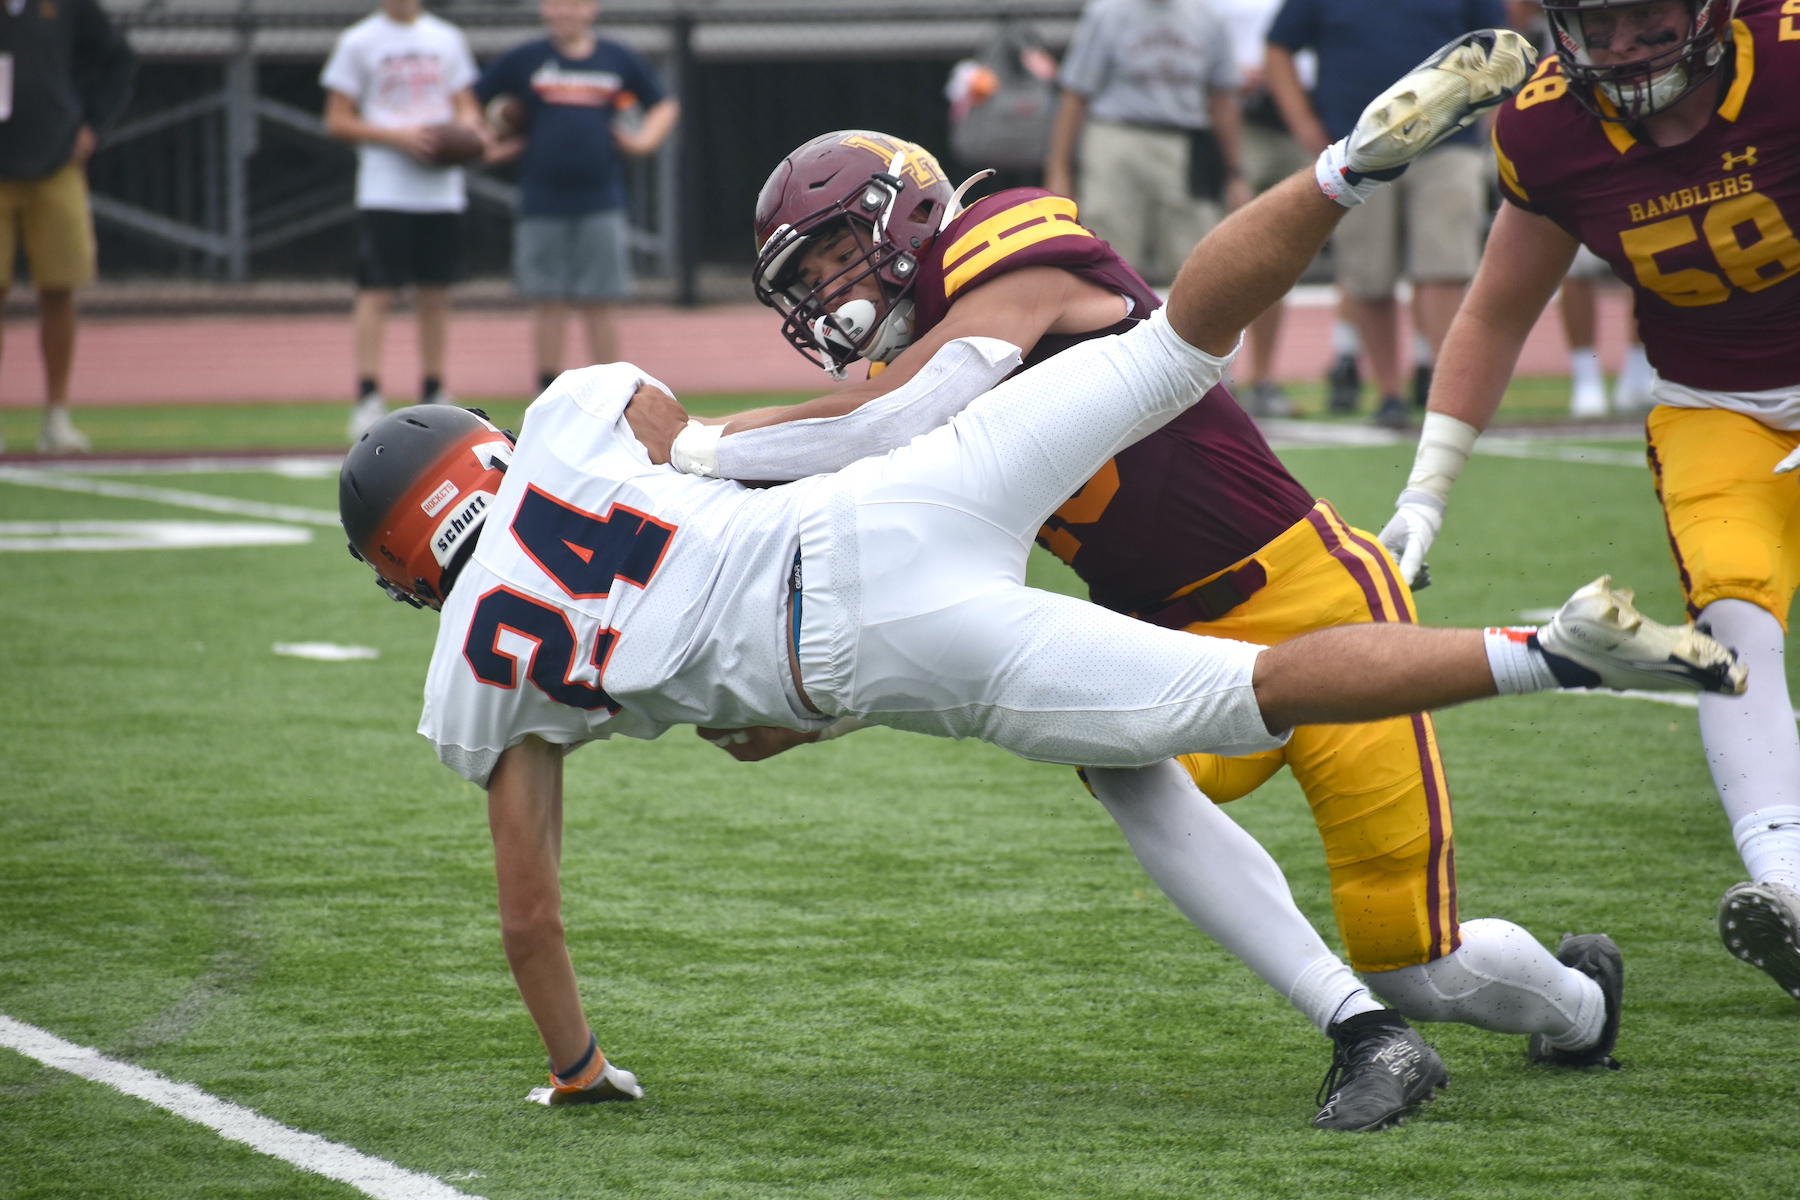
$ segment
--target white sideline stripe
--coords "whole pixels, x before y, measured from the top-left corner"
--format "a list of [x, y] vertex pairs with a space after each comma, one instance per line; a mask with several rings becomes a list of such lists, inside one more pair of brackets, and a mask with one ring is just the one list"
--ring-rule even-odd
[[340, 523], [338, 513], [301, 507], [244, 500], [152, 486], [42, 472], [24, 468], [0, 468], [0, 481], [26, 486], [153, 502], [201, 510], [337, 528]]
[[[1635, 689], [1616, 691], [1605, 689], [1557, 689], [1557, 695], [1634, 699], [1697, 710], [1699, 698], [1697, 693], [1677, 692], [1663, 692]], [[1800, 722], [1800, 709], [1792, 709], [1795, 720]]]
[[96, 1050], [70, 1043], [42, 1029], [0, 1014], [0, 1044], [54, 1068], [109, 1086], [215, 1131], [221, 1136], [288, 1163], [304, 1171], [347, 1184], [378, 1200], [482, 1200], [453, 1188], [434, 1177], [410, 1171], [329, 1140], [284, 1126], [247, 1108], [210, 1095], [189, 1084], [174, 1081], [155, 1072], [108, 1058]]

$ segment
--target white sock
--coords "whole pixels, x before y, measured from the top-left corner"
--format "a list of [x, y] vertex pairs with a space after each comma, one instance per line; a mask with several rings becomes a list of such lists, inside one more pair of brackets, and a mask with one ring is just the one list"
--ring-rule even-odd
[[1778, 882], [1800, 892], [1800, 806], [1787, 805], [1764, 808], [1745, 815], [1733, 824], [1733, 837], [1750, 877], [1757, 882]]
[[1572, 383], [1577, 389], [1584, 386], [1595, 387], [1602, 386], [1603, 380], [1597, 351], [1591, 347], [1570, 350], [1570, 362]]
[[1615, 405], [1627, 408], [1648, 406], [1650, 399], [1650, 393], [1654, 383], [1654, 373], [1648, 361], [1646, 349], [1640, 344], [1628, 344], [1625, 358], [1615, 384]]
[[1331, 338], [1333, 357], [1352, 356], [1360, 355], [1362, 348], [1361, 338], [1354, 324], [1340, 317], [1333, 322]]
[[1413, 334], [1413, 354], [1415, 366], [1434, 367], [1435, 357], [1430, 341], [1422, 332], [1415, 330]]
[[1739, 698], [1705, 694], [1700, 697], [1700, 731], [1712, 777], [1751, 878], [1759, 882], [1776, 881], [1800, 889], [1800, 777], [1800, 744], [1786, 682], [1783, 633], [1775, 616], [1747, 601], [1728, 599], [1708, 604], [1698, 619], [1722, 643], [1736, 650], [1750, 672], [1749, 690]]
[[[1283, 997], [1292, 1000], [1323, 1032], [1328, 1021], [1356, 1013], [1354, 991], [1367, 991], [1335, 957], [1295, 905], [1284, 876], [1268, 852], [1199, 790], [1178, 763], [1167, 760], [1144, 769], [1088, 769], [1085, 774], [1096, 796], [1118, 824], [1144, 870], [1184, 916], [1248, 966]], [[1317, 965], [1328, 958], [1343, 975], [1335, 978]], [[1303, 1000], [1294, 998], [1303, 979], [1313, 980]]]
[[1323, 1033], [1329, 1034], [1331, 1025], [1363, 1012], [1381, 1010], [1383, 1006], [1372, 995], [1369, 988], [1336, 956], [1328, 954], [1308, 966], [1295, 981], [1287, 999]]
[[1500, 919], [1477, 919], [1461, 924], [1462, 945], [1450, 954], [1422, 965], [1364, 974], [1374, 992], [1411, 1020], [1457, 1022], [1496, 1032], [1515, 1034], [1542, 1034], [1558, 1049], [1578, 1049], [1596, 1042], [1605, 1022], [1604, 996], [1595, 980], [1563, 964], [1523, 928]]
[[1547, 653], [1538, 641], [1536, 627], [1490, 627], [1484, 630], [1484, 645], [1499, 695], [1522, 694], [1565, 687], [1587, 688], [1599, 686], [1599, 676], [1564, 657]]

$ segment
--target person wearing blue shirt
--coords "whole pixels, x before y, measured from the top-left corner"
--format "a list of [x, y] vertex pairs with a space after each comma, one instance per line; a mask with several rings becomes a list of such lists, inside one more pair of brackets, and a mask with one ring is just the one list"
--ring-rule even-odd
[[[534, 302], [534, 349], [541, 391], [562, 371], [564, 334], [571, 306], [580, 312], [593, 362], [610, 362], [618, 359], [612, 305], [631, 294], [625, 157], [653, 154], [675, 126], [679, 110], [643, 59], [623, 44], [595, 37], [592, 27], [600, 9], [597, 0], [543, 0], [539, 10], [549, 36], [515, 47], [489, 64], [474, 87], [478, 98], [500, 122], [496, 160], [520, 156], [520, 201], [514, 235], [513, 269], [519, 291]], [[644, 112], [634, 127], [616, 120], [617, 115], [640, 105]]]
[[[1332, 244], [1344, 311], [1356, 328], [1382, 396], [1376, 419], [1388, 427], [1406, 425], [1394, 290], [1405, 262], [1414, 285], [1413, 322], [1434, 359], [1479, 262], [1486, 207], [1486, 158], [1480, 129], [1469, 128], [1413, 163], [1406, 176], [1344, 220]], [[1266, 82], [1292, 134], [1313, 155], [1349, 132], [1366, 106], [1391, 82], [1455, 37], [1472, 29], [1508, 26], [1503, 0], [1286, 0], [1267, 33]], [[1318, 55], [1317, 83], [1309, 96], [1299, 80], [1293, 56], [1306, 48]], [[1420, 361], [1415, 376], [1415, 401], [1422, 406], [1429, 386], [1429, 361]]]

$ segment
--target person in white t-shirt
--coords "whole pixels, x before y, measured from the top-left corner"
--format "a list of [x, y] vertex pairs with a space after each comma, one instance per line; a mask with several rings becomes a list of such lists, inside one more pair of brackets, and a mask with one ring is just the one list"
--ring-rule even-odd
[[424, 404], [450, 402], [443, 385], [450, 287], [460, 275], [461, 214], [467, 204], [461, 167], [431, 165], [441, 139], [435, 128], [459, 123], [489, 141], [472, 88], [477, 72], [467, 41], [456, 27], [421, 10], [421, 0], [382, 0], [382, 9], [345, 30], [320, 76], [327, 93], [325, 123], [331, 136], [358, 144], [358, 167], [355, 202], [358, 213], [359, 262], [354, 316], [359, 390], [347, 431], [353, 442], [387, 411], [378, 382], [385, 320], [395, 289], [410, 285], [416, 287]]

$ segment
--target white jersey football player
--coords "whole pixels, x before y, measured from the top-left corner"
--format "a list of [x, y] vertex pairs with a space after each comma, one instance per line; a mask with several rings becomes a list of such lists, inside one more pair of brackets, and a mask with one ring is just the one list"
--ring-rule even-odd
[[[605, 1060], [583, 1009], [560, 923], [558, 863], [563, 755], [612, 734], [654, 738], [672, 725], [822, 727], [845, 715], [930, 735], [982, 738], [1034, 760], [1120, 769], [1153, 768], [1181, 752], [1245, 753], [1280, 745], [1295, 724], [1357, 721], [1564, 684], [1742, 691], [1745, 681], [1730, 652], [1691, 628], [1666, 628], [1641, 618], [1604, 579], [1581, 590], [1543, 630], [1452, 630], [1394, 624], [1337, 627], [1269, 648], [1172, 632], [1023, 584], [1026, 559], [1041, 522], [1107, 459], [1196, 400], [1222, 376], [1246, 323], [1289, 289], [1346, 210], [1475, 111], [1520, 85], [1528, 65], [1507, 35], [1484, 32], [1445, 48], [1455, 71], [1427, 64], [1371, 107], [1355, 135], [1325, 152], [1314, 175], [1298, 175], [1234, 215], [1192, 253], [1162, 311], [1125, 335], [1090, 341], [986, 391], [1017, 363], [1012, 347], [969, 338], [918, 389], [962, 409], [947, 424], [910, 438], [890, 428], [892, 449], [782, 488], [762, 490], [685, 473], [649, 455], [688, 420], [666, 389], [628, 363], [567, 374], [533, 405], [516, 448], [477, 414], [438, 406], [399, 410], [371, 429], [345, 460], [339, 502], [352, 547], [394, 597], [442, 610], [420, 729], [447, 765], [488, 790], [505, 951], [550, 1056], [548, 1104], [640, 1096], [636, 1078]], [[1445, 1071], [1411, 1029], [1343, 1066], [1331, 1104], [1360, 1114], [1337, 1127], [1371, 1127], [1430, 1097]], [[798, 454], [839, 429], [866, 441], [869, 419], [852, 416], [824, 431], [806, 422], [788, 432]], [[1341, 964], [1315, 985], [1341, 1005], [1368, 994]], [[1617, 991], [1608, 994], [1606, 1024], [1617, 1030]], [[959, 387], [982, 393], [963, 408]]]

